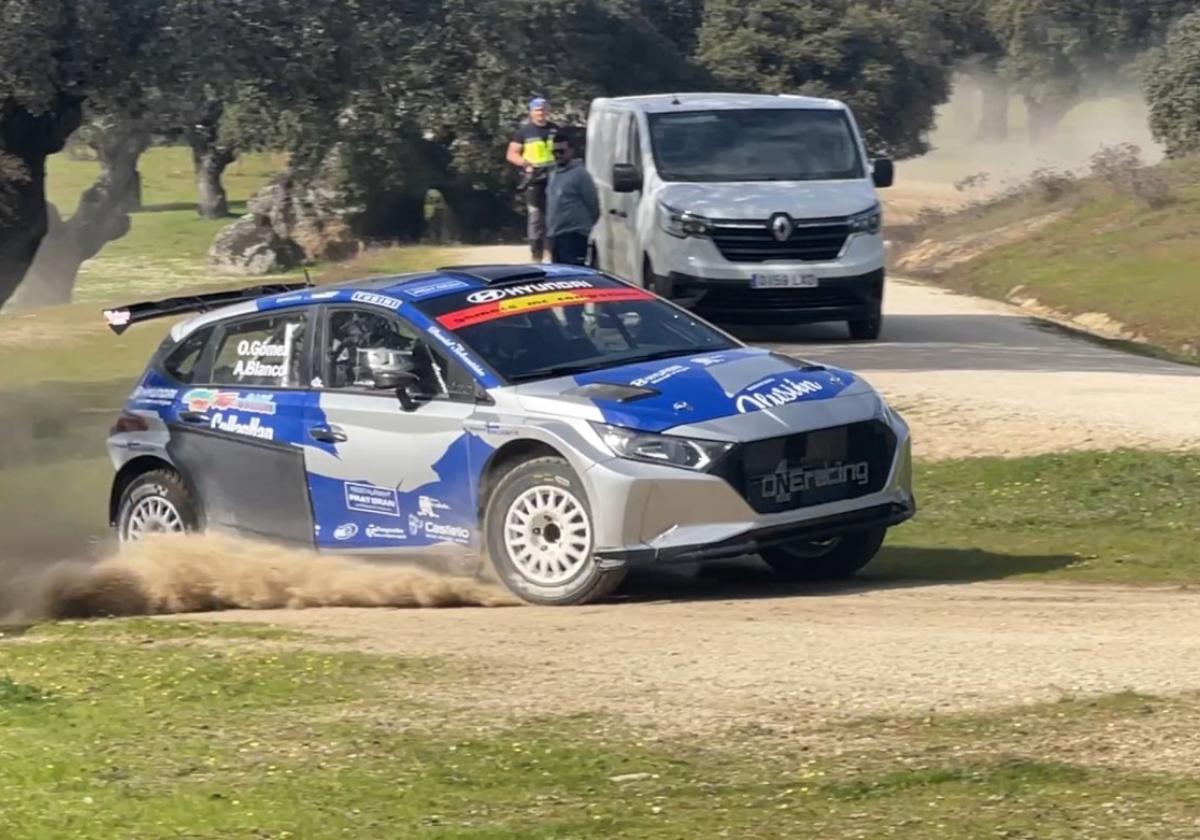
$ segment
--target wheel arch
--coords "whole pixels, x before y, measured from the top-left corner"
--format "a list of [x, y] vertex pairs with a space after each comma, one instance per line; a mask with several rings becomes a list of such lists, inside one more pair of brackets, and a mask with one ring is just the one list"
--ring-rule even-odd
[[525, 461], [541, 457], [557, 457], [566, 459], [564, 454], [552, 445], [533, 438], [522, 438], [507, 442], [493, 452], [484, 466], [480, 475], [477, 508], [477, 517], [480, 524], [484, 523], [486, 510], [492, 494], [502, 476], [512, 467]]
[[157, 470], [168, 469], [182, 476], [174, 465], [163, 458], [151, 455], [143, 455], [129, 461], [122, 466], [114, 477], [110, 491], [109, 510], [109, 526], [116, 526], [120, 501], [125, 491], [131, 483], [141, 476]]

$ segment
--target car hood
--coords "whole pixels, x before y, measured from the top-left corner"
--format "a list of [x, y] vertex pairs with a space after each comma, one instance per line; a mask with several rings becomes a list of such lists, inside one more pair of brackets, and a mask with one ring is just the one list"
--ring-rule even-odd
[[847, 216], [865, 211], [876, 205], [878, 200], [870, 180], [853, 181], [808, 181], [668, 184], [659, 193], [660, 200], [674, 209], [716, 219], [766, 220], [774, 213], [785, 212], [795, 219], [805, 219]]
[[759, 348], [741, 348], [621, 366], [593, 372], [518, 386], [515, 393], [529, 411], [590, 416], [602, 422], [646, 432], [661, 432], [679, 426], [692, 426], [721, 418], [771, 411], [799, 403], [817, 402], [872, 389], [848, 371], [796, 359]]

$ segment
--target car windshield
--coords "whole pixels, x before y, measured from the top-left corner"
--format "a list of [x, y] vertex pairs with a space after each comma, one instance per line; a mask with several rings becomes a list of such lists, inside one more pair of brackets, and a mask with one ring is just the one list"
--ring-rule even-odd
[[674, 112], [648, 115], [652, 148], [660, 176], [667, 182], [803, 181], [859, 179], [865, 177], [859, 148], [845, 112], [840, 110], [767, 108], [763, 109]]
[[500, 285], [421, 301], [416, 305], [442, 330], [447, 330], [476, 353], [509, 383], [516, 383], [589, 372], [626, 364], [727, 349], [738, 345], [713, 328], [643, 290], [600, 276], [579, 277], [513, 285]]

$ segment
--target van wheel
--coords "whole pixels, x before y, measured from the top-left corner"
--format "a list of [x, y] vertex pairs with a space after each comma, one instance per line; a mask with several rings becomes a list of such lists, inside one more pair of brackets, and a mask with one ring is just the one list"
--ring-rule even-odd
[[199, 506], [179, 475], [174, 470], [162, 469], [146, 473], [133, 480], [124, 490], [118, 509], [117, 526], [118, 538], [121, 544], [137, 542], [148, 536], [159, 534], [179, 534], [197, 531], [200, 527]]
[[562, 606], [582, 604], [597, 600], [611, 593], [625, 577], [626, 569], [600, 569], [594, 558], [594, 529], [592, 513], [582, 484], [567, 462], [559, 457], [541, 457], [518, 464], [501, 478], [488, 504], [485, 521], [488, 554], [495, 573], [506, 587], [523, 600], [540, 605]]
[[874, 340], [878, 338], [881, 332], [883, 316], [880, 311], [867, 318], [848, 321], [850, 336], [856, 340]]
[[851, 578], [875, 557], [883, 543], [887, 530], [885, 526], [852, 532], [822, 541], [804, 541], [789, 543], [762, 549], [758, 554], [772, 569], [778, 577], [790, 581], [818, 582], [839, 580]]

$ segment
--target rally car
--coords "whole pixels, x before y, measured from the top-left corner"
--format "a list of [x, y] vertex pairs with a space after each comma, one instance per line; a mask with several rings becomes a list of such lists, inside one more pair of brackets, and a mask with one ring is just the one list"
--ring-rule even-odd
[[452, 556], [482, 570], [486, 561], [512, 593], [532, 603], [559, 605], [585, 603], [610, 593], [635, 564], [690, 563], [756, 553], [784, 578], [817, 580], [851, 576], [873, 558], [888, 529], [914, 515], [909, 428], [876, 391], [853, 373], [747, 345], [643, 288], [580, 266], [466, 266], [324, 286], [283, 284], [142, 303], [103, 312], [115, 333], [151, 318], [198, 312], [170, 329], [135, 387], [107, 442], [115, 469], [109, 519], [123, 542], [152, 533], [220, 529], [326, 551], [381, 558]]

